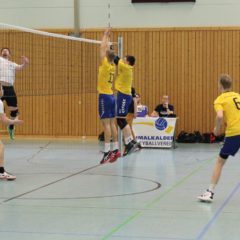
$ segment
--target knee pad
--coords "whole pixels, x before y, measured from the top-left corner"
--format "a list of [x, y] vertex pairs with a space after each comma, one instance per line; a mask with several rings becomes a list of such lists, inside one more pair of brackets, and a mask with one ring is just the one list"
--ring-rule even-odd
[[19, 109], [15, 110], [14, 110], [10, 112], [10, 116], [13, 118], [15, 118], [18, 114], [19, 113], [18, 110]]
[[222, 159], [227, 160], [229, 156], [229, 155], [224, 154], [220, 153], [219, 155]]
[[127, 122], [126, 119], [121, 118], [117, 118], [117, 123], [121, 130], [123, 129], [127, 126]]

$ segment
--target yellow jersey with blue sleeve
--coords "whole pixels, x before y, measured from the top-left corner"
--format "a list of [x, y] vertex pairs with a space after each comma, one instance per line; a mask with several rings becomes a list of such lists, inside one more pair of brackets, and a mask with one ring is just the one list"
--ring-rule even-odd
[[220, 95], [214, 102], [214, 107], [216, 112], [220, 110], [223, 110], [224, 122], [227, 124], [225, 133], [226, 137], [237, 136], [235, 135], [240, 135], [240, 95], [239, 93], [231, 92], [225, 92]]
[[115, 73], [115, 65], [108, 62], [107, 57], [104, 57], [99, 67], [98, 76], [98, 84], [97, 89], [100, 95], [101, 94], [105, 94], [112, 95], [113, 93], [113, 88], [112, 90], [113, 85], [113, 81]]
[[120, 92], [124, 94], [131, 95], [131, 91], [133, 76], [133, 66], [130, 65], [125, 63], [124, 62], [121, 58], [118, 63], [118, 75], [115, 82], [115, 89]]

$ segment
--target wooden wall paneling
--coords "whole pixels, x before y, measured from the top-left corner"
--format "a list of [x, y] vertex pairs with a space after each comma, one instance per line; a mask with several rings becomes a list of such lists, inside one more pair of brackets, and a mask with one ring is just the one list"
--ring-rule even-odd
[[178, 43], [179, 45], [178, 38], [178, 33], [177, 31], [174, 35], [174, 44], [173, 48], [174, 62], [174, 66], [173, 83], [173, 94], [171, 98], [172, 100], [172, 102], [175, 108], [175, 112], [177, 109], [177, 103], [181, 97], [182, 96], [178, 95], [179, 81], [179, 64], [180, 62], [178, 60], [179, 53], [178, 49], [179, 51]]
[[[139, 37], [139, 41], [138, 52], [139, 52], [136, 64], [138, 66], [138, 70], [139, 74], [137, 75], [135, 75], [135, 80], [133, 81], [137, 82], [138, 90], [136, 90], [140, 93], [141, 97], [141, 101], [143, 105], [148, 104], [147, 101], [147, 97], [144, 93], [145, 86], [148, 84], [149, 80], [147, 77], [146, 73], [146, 69], [147, 61], [145, 52], [147, 51], [146, 43], [145, 36], [146, 38], [146, 33], [144, 32], [140, 32], [137, 34], [141, 35]], [[138, 41], [137, 39], [136, 42]], [[136, 70], [135, 71], [136, 73]]]
[[162, 39], [163, 43], [161, 46], [162, 55], [161, 68], [161, 73], [162, 71], [161, 78], [160, 93], [158, 102], [159, 104], [162, 100], [162, 98], [163, 94], [167, 94], [168, 76], [169, 55], [168, 48], [169, 44], [168, 33], [167, 31], [163, 31], [162, 34]]
[[175, 31], [171, 31], [170, 36], [170, 46], [171, 44], [170, 51], [170, 58], [171, 60], [170, 67], [171, 65], [170, 69], [169, 80], [168, 89], [166, 94], [169, 95], [171, 104], [174, 104], [175, 94], [174, 90], [175, 88], [175, 84], [176, 78], [175, 72], [177, 72], [176, 60], [175, 45]]
[[149, 45], [148, 54], [148, 65], [147, 78], [149, 79], [148, 84], [147, 84], [145, 89], [145, 93], [148, 97], [148, 101], [150, 105], [150, 106], [154, 106], [153, 95], [153, 80], [154, 82], [153, 75], [153, 63], [154, 65], [153, 54], [154, 49], [153, 40], [153, 32], [151, 31], [149, 31], [148, 36], [148, 47]]
[[86, 89], [86, 82], [87, 78], [86, 71], [86, 64], [85, 60], [87, 56], [86, 51], [86, 43], [83, 43], [82, 46], [82, 65], [82, 87], [81, 85], [82, 89], [82, 118], [81, 116], [82, 124], [82, 135], [85, 136], [86, 136], [87, 133], [86, 118], [85, 116], [87, 112], [86, 101], [87, 101], [85, 89]]
[[184, 46], [184, 56], [183, 60], [184, 66], [183, 64], [184, 72], [184, 83], [183, 94], [184, 98], [183, 103], [184, 104], [183, 111], [181, 116], [182, 122], [182, 128], [186, 130], [186, 131], [190, 131], [188, 123], [187, 125], [187, 120], [190, 116], [188, 115], [189, 111], [188, 104], [188, 100], [189, 92], [188, 94], [189, 84], [189, 45], [189, 33], [190, 32], [186, 31], [184, 33], [184, 38], [183, 42]]
[[[176, 52], [175, 57], [175, 65], [176, 63], [175, 70], [176, 70], [174, 78], [175, 79], [174, 90], [174, 98], [173, 102], [175, 109], [175, 114], [179, 117], [178, 112], [180, 112], [180, 106], [182, 105], [181, 103], [183, 96], [181, 93], [182, 75], [181, 59], [182, 55], [181, 42], [181, 33], [179, 30], [176, 34], [175, 39], [175, 48], [174, 52]], [[179, 128], [179, 122], [180, 118], [179, 118], [177, 124], [177, 131]]]
[[[134, 72], [134, 85], [142, 97], [142, 102], [148, 106], [150, 113], [161, 100], [162, 94], [169, 94], [171, 101], [175, 106], [179, 118], [178, 129], [190, 131], [199, 130], [203, 132], [212, 131], [215, 115], [213, 108], [213, 102], [219, 93], [217, 87], [217, 79], [221, 73], [229, 73], [234, 79], [234, 90], [239, 91], [240, 33], [239, 28], [165, 28], [163, 29], [114, 29], [113, 34], [114, 42], [118, 35], [122, 35], [124, 40], [124, 55], [129, 54], [135, 55], [137, 60]], [[30, 58], [30, 66], [17, 74], [15, 87], [19, 98], [19, 105], [21, 116], [26, 122], [23, 126], [17, 128], [17, 134], [40, 135], [70, 135], [74, 136], [83, 135], [97, 135], [101, 129], [97, 108], [97, 96], [96, 85], [99, 60], [99, 45], [73, 42], [14, 31], [0, 32], [0, 45], [10, 47], [13, 51], [13, 61], [20, 62], [20, 56], [24, 54]], [[102, 30], [86, 30], [83, 36], [95, 39], [102, 39]], [[89, 114], [90, 108], [94, 110], [90, 119]], [[61, 33], [68, 33], [62, 29]]]
[[154, 108], [158, 101], [159, 97], [160, 83], [159, 85], [160, 79], [159, 67], [160, 49], [160, 44], [159, 31], [156, 31], [156, 29], [153, 33], [153, 69], [153, 99], [153, 108]]
[[86, 107], [85, 117], [86, 131], [85, 135], [91, 135], [92, 128], [91, 124], [92, 124], [91, 118], [89, 117], [91, 109], [91, 89], [92, 81], [91, 76], [92, 68], [93, 64], [91, 64], [91, 61], [93, 61], [91, 58], [91, 49], [89, 44], [86, 44], [86, 55], [87, 59], [85, 67], [86, 76], [85, 77], [85, 84], [86, 88], [85, 93], [86, 98], [85, 99], [85, 109]]
[[193, 96], [194, 92], [192, 74], [192, 69], [194, 64], [194, 60], [192, 57], [193, 51], [193, 34], [191, 30], [189, 30], [188, 33], [188, 63], [187, 72], [188, 70], [187, 86], [185, 89], [185, 90], [187, 94], [186, 104], [185, 106], [187, 114], [187, 119], [185, 119], [185, 121], [187, 120], [188, 130], [189, 132], [191, 128], [192, 130], [192, 123], [194, 119], [194, 110], [196, 107], [192, 101], [194, 101], [194, 97]]
[[209, 58], [208, 71], [207, 69], [208, 75], [208, 80], [207, 78], [208, 84], [208, 100], [207, 105], [206, 107], [210, 110], [208, 114], [207, 113], [208, 119], [208, 128], [211, 132], [213, 129], [213, 107], [212, 109], [213, 103], [213, 96], [212, 96], [215, 85], [215, 82], [213, 78], [213, 40], [212, 31], [210, 30], [209, 29], [208, 34], [209, 44], [208, 42], [209, 49], [208, 47], [209, 54]]
[[209, 112], [210, 118], [209, 120], [210, 124], [209, 129], [210, 127], [210, 131], [213, 131], [214, 126], [215, 122], [215, 114], [213, 106], [215, 95], [217, 95], [218, 90], [217, 77], [216, 75], [216, 78], [214, 73], [215, 66], [214, 62], [215, 62], [214, 56], [215, 58], [215, 46], [214, 35], [214, 31], [211, 30], [210, 32], [211, 42], [210, 48], [211, 54], [210, 71], [209, 69], [210, 74], [210, 78], [209, 80], [211, 84], [210, 88], [210, 92], [209, 97], [210, 95], [209, 103], [208, 107], [210, 111]]
[[[205, 40], [204, 38], [205, 44], [205, 59], [204, 70], [203, 70], [205, 74], [204, 83], [204, 103], [204, 109], [208, 109], [209, 107], [209, 101], [210, 87], [209, 78], [210, 80], [209, 74], [210, 56], [210, 46], [209, 31], [207, 31], [205, 35]], [[210, 127], [209, 120], [209, 112], [207, 115], [205, 112], [205, 118], [203, 123], [203, 127], [204, 129], [208, 129]]]
[[196, 119], [198, 116], [197, 105], [198, 107], [198, 102], [196, 98], [198, 98], [198, 90], [196, 87], [196, 31], [192, 31], [190, 32], [191, 36], [191, 45], [190, 66], [190, 77], [191, 89], [189, 97], [189, 106], [193, 106], [192, 111], [193, 112], [189, 114], [192, 114], [191, 123], [191, 129], [197, 130], [198, 129], [194, 129], [196, 125]]
[[180, 98], [181, 102], [180, 107], [177, 113], [180, 119], [179, 118], [178, 125], [179, 129], [185, 129], [185, 90], [186, 80], [185, 71], [186, 73], [185, 66], [185, 61], [187, 54], [186, 46], [185, 41], [187, 33], [187, 32], [182, 31], [181, 34], [181, 70], [182, 68], [181, 75], [181, 100]]
[[[136, 58], [136, 62], [134, 67], [133, 76], [133, 88], [134, 86], [137, 93], [140, 91], [140, 86], [139, 81], [136, 81], [136, 79], [140, 79], [140, 73], [141, 61], [139, 61], [140, 59], [140, 52], [139, 50], [141, 46], [141, 40], [139, 32], [135, 32], [134, 34], [133, 45], [134, 50], [133, 50], [135, 58]], [[143, 81], [143, 79], [140, 80]]]
[[161, 96], [160, 101], [162, 100], [162, 96], [166, 94], [170, 96], [171, 96], [171, 93], [169, 92], [171, 88], [172, 69], [172, 49], [173, 45], [172, 38], [172, 31], [168, 31], [167, 34], [167, 52], [168, 50], [167, 55], [167, 70], [166, 87], [166, 91], [164, 92], [162, 92]]
[[[75, 83], [74, 74], [75, 71], [77, 71], [78, 66], [75, 66], [75, 56], [73, 53], [72, 48], [73, 50], [74, 41], [69, 41], [68, 44], [68, 71], [67, 75], [68, 79], [68, 110], [67, 114], [68, 116], [68, 120], [69, 134], [74, 135], [73, 131], [73, 127], [72, 116], [75, 102], [74, 101], [74, 96], [73, 87]], [[78, 125], [76, 125], [75, 129], [78, 128]], [[75, 50], [76, 52], [77, 50], [77, 45]], [[77, 69], [74, 69], [75, 68]]]
[[72, 91], [74, 94], [72, 100], [72, 112], [70, 117], [71, 119], [71, 124], [72, 122], [70, 129], [71, 129], [71, 133], [75, 136], [75, 134], [80, 136], [83, 134], [82, 117], [83, 102], [82, 99], [82, 91], [83, 77], [82, 75], [83, 67], [82, 50], [83, 44], [78, 44], [74, 43], [72, 47], [72, 54], [74, 57], [73, 67], [74, 71], [72, 72], [72, 76], [74, 83], [72, 87]]
[[202, 40], [203, 42], [202, 35], [202, 31], [197, 31], [196, 34], [196, 79], [195, 77], [196, 81], [196, 130], [197, 130], [201, 129], [202, 125], [203, 117], [204, 119], [203, 112], [203, 83], [202, 85], [203, 77], [203, 73], [202, 62], [203, 58], [202, 49]]
[[[214, 83], [213, 97], [214, 101], [217, 96], [219, 92], [218, 89], [218, 85], [217, 81], [221, 72], [220, 70], [219, 63], [221, 59], [220, 58], [219, 52], [218, 49], [218, 37], [219, 35], [217, 31], [214, 31], [213, 34], [213, 47], [214, 51], [213, 56], [213, 75], [212, 80]], [[210, 107], [212, 108], [211, 111], [213, 112], [213, 116], [214, 114], [213, 102], [212, 104]]]
[[[88, 127], [91, 136], [96, 135], [96, 112], [94, 111], [92, 111], [93, 105], [94, 107], [96, 103], [95, 99], [97, 95], [96, 93], [97, 83], [97, 77], [96, 73], [98, 70], [98, 65], [96, 64], [95, 53], [94, 55], [96, 45], [94, 44], [88, 44], [90, 55], [88, 67], [89, 71], [88, 78], [89, 83], [88, 98], [88, 110], [87, 114], [89, 126]], [[91, 37], [93, 40], [95, 36], [92, 32]], [[99, 45], [98, 48], [99, 50]]]
[[153, 45], [152, 52], [152, 73], [153, 71], [152, 80], [152, 105], [154, 106], [156, 103], [158, 97], [158, 93], [159, 89], [157, 89], [158, 76], [158, 67], [156, 65], [158, 64], [159, 58], [158, 52], [159, 46], [159, 42], [158, 33], [157, 31], [153, 31], [152, 40], [152, 47]]
[[234, 90], [239, 92], [240, 88], [239, 79], [239, 66], [240, 64], [239, 59], [240, 55], [239, 48], [239, 31], [232, 31], [232, 40], [233, 48], [232, 46], [233, 63], [233, 74], [232, 72], [233, 78], [233, 82]]
[[37, 35], [36, 36], [36, 41], [38, 48], [38, 53], [35, 60], [33, 61], [36, 61], [37, 69], [37, 77], [36, 81], [31, 81], [30, 79], [29, 93], [31, 93], [31, 97], [30, 98], [32, 102], [33, 116], [33, 123], [32, 134], [34, 135], [38, 135], [42, 133], [43, 133], [43, 117], [45, 120], [45, 117], [43, 113], [43, 103], [42, 98], [39, 98], [38, 93], [41, 88], [44, 92], [44, 88], [46, 87], [46, 81], [44, 78], [44, 68], [43, 63], [45, 59], [43, 59], [44, 57], [44, 51], [45, 47], [43, 43], [43, 39]]
[[233, 33], [232, 31], [228, 31], [228, 70], [232, 77], [233, 75], [233, 65], [234, 67], [233, 60]]

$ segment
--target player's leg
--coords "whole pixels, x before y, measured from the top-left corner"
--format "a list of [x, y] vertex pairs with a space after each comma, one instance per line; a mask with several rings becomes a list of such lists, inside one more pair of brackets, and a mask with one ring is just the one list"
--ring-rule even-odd
[[211, 180], [211, 185], [210, 183], [209, 187], [202, 195], [198, 196], [198, 199], [202, 201], [208, 202], [212, 202], [213, 200], [214, 190], [219, 180], [221, 175], [222, 169], [226, 161], [226, 159], [224, 159], [220, 156], [219, 156], [215, 164]]
[[112, 159], [110, 161], [111, 163], [116, 161], [120, 156], [121, 158], [121, 152], [119, 150], [118, 136], [116, 122], [115, 118], [112, 118], [110, 121], [111, 128], [112, 140], [113, 145], [112, 152]]
[[102, 159], [100, 163], [103, 164], [109, 162], [110, 162], [111, 158], [111, 142], [110, 144], [111, 138], [111, 130], [110, 119], [102, 119], [101, 121], [103, 126], [104, 132], [104, 154]]
[[126, 115], [127, 117], [129, 107], [132, 101], [132, 96], [120, 93], [121, 92], [118, 92], [117, 101], [117, 123], [120, 128], [122, 131], [125, 144], [125, 150], [123, 156], [124, 156], [134, 151], [137, 146], [133, 138], [130, 127], [126, 120]]
[[141, 144], [138, 142], [137, 141], [136, 136], [134, 132], [133, 127], [134, 113], [128, 113], [126, 118], [127, 122], [130, 127], [132, 136], [133, 136], [133, 140], [136, 145], [138, 146], [137, 150], [138, 150], [142, 149]]
[[10, 174], [5, 171], [4, 166], [4, 146], [0, 140], [0, 179], [3, 180], [15, 180], [16, 178], [16, 176]]
[[215, 164], [212, 177], [211, 179], [211, 183], [212, 187], [211, 186], [210, 190], [213, 191], [219, 180], [221, 175], [222, 169], [227, 159], [226, 160], [226, 156], [225, 159], [220, 156], [219, 156]]
[[[18, 115], [19, 113], [17, 105], [17, 97], [13, 86], [5, 86], [4, 89], [4, 95], [7, 105], [9, 108], [10, 113], [10, 117], [11, 119], [15, 119]], [[11, 140], [14, 140], [14, 125], [9, 125], [8, 128], [9, 136]]]
[[127, 122], [130, 127], [132, 136], [133, 136], [133, 139], [136, 140], [136, 137], [134, 132], [133, 129], [132, 125], [133, 125], [134, 114], [132, 113], [128, 113], [126, 119]]
[[104, 131], [104, 154], [101, 161], [100, 160], [100, 164], [104, 164], [105, 163], [110, 162], [112, 155], [110, 146], [111, 136], [111, 126], [110, 121], [112, 117], [111, 114], [111, 109], [109, 108], [109, 104], [111, 107], [111, 99], [110, 95], [102, 94], [100, 94], [99, 97], [99, 114]]
[[[17, 107], [9, 107], [10, 113], [10, 118], [13, 119], [17, 118], [18, 114], [19, 114], [18, 109]], [[12, 123], [12, 125], [9, 125], [8, 128], [9, 136], [11, 140], [14, 140], [14, 133], [15, 127]]]
[[111, 130], [112, 142], [112, 154], [110, 162], [114, 162], [121, 156], [121, 152], [119, 151], [118, 136], [117, 128], [116, 124], [115, 113], [116, 104], [115, 103], [115, 99], [114, 95], [110, 95], [112, 96], [108, 98], [112, 100], [110, 101], [109, 99], [109, 108], [111, 112], [110, 111], [109, 116], [111, 116], [110, 121]]
[[236, 136], [232, 137], [226, 137], [225, 140], [224, 144], [221, 150], [218, 158], [215, 164], [211, 180], [211, 182], [208, 189], [207, 188], [206, 192], [199, 196], [198, 197], [199, 200], [207, 202], [212, 202], [213, 200], [214, 190], [221, 176], [223, 166], [230, 155], [234, 156], [238, 151], [240, 147], [240, 136]]

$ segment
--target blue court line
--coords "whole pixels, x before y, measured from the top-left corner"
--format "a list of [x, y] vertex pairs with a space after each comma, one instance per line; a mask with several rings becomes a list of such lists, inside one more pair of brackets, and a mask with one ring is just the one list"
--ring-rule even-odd
[[240, 188], [240, 181], [235, 187], [230, 194], [223, 203], [213, 216], [210, 220], [204, 227], [197, 237], [196, 240], [202, 240], [205, 235], [208, 231], [210, 227], [214, 224], [216, 220], [222, 211], [226, 206], [232, 198], [237, 192]]
[[215, 159], [215, 157], [210, 159], [209, 159], [186, 175], [175, 183], [175, 184], [168, 188], [164, 191], [158, 195], [151, 201], [144, 206], [143, 209], [136, 212], [131, 215], [118, 225], [110, 230], [101, 240], [106, 240], [110, 239], [113, 235], [117, 235], [115, 234], [122, 229], [127, 225], [133, 221], [134, 221], [142, 216], [146, 210], [152, 207], [156, 204], [160, 202], [163, 198], [183, 184], [187, 181], [193, 176], [197, 173], [201, 171], [207, 164], [211, 162], [211, 160]]

